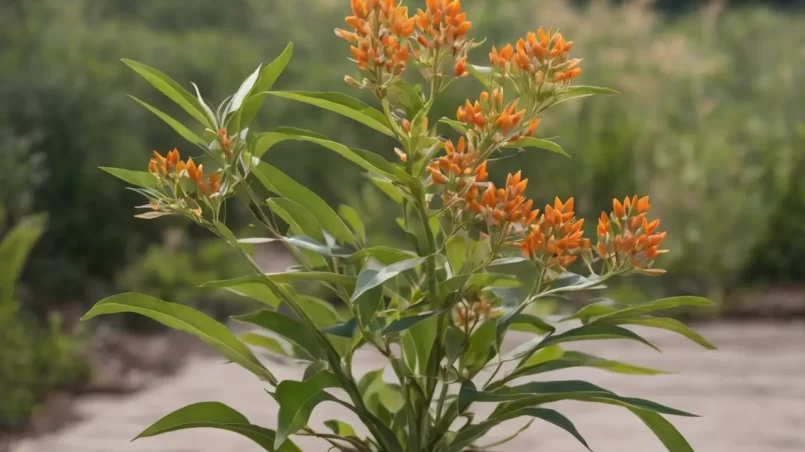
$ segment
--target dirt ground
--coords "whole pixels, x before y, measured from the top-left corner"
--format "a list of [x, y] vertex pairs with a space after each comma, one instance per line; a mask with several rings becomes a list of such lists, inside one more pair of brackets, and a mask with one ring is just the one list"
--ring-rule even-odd
[[[672, 418], [698, 452], [803, 452], [805, 446], [805, 323], [717, 323], [696, 328], [721, 349], [716, 352], [705, 351], [673, 335], [649, 331], [642, 332], [664, 351], [660, 354], [646, 347], [621, 341], [592, 343], [582, 349], [601, 356], [670, 371], [675, 374], [648, 377], [615, 375], [596, 370], [556, 372], [550, 379], [585, 379], [622, 394], [643, 397], [699, 414], [701, 418]], [[275, 426], [277, 407], [269, 397], [262, 394], [262, 385], [250, 373], [214, 357], [199, 355], [175, 375], [154, 383], [146, 390], [126, 396], [91, 396], [78, 401], [77, 410], [82, 420], [56, 434], [22, 441], [11, 448], [15, 452], [252, 452], [259, 452], [260, 448], [231, 433], [213, 430], [196, 430], [166, 434], [160, 437], [129, 442], [143, 429], [162, 416], [184, 405], [201, 401], [221, 401], [243, 412], [253, 423]], [[567, 402], [551, 406], [572, 418], [595, 452], [658, 452], [666, 450], [641, 423], [625, 410], [602, 405]], [[528, 431], [497, 451], [528, 451], [577, 452], [586, 450], [563, 431], [549, 424], [534, 423]], [[351, 420], [352, 416], [335, 405], [325, 403], [315, 410], [311, 426], [321, 427], [323, 421], [333, 418]], [[363, 353], [356, 357], [356, 371], [365, 372], [381, 367], [384, 363], [373, 354]], [[485, 442], [493, 442], [518, 429], [526, 421], [513, 421], [492, 432]], [[281, 378], [299, 378], [302, 369], [296, 366], [272, 364], [272, 370]], [[313, 441], [298, 440], [297, 444], [305, 451], [327, 451], [327, 445]], [[472, 407], [480, 416], [489, 408], [481, 404]]]

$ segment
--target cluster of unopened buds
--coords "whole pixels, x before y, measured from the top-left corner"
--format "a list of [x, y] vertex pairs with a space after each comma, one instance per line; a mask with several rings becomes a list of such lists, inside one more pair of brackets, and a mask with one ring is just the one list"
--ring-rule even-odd
[[648, 222], [647, 215], [651, 207], [648, 197], [639, 198], [635, 195], [631, 198], [626, 197], [622, 203], [616, 198], [613, 202], [613, 212], [609, 215], [602, 211], [597, 228], [598, 242], [596, 249], [600, 257], [615, 270], [630, 266], [637, 272], [647, 274], [664, 274], [664, 270], [651, 268], [657, 256], [668, 251], [659, 248], [667, 233], [658, 233], [659, 219]]
[[[504, 106], [504, 94], [502, 88], [496, 88], [489, 92], [481, 93], [480, 99], [472, 103], [468, 98], [463, 106], [458, 107], [456, 114], [458, 121], [471, 126], [469, 133], [470, 137], [483, 137], [500, 132], [499, 140], [511, 140], [515, 141], [522, 136], [532, 136], [540, 121], [539, 117], [523, 124], [523, 118], [526, 112], [524, 109], [517, 110], [518, 103], [517, 99]], [[510, 136], [511, 131], [515, 131], [514, 135]]]
[[581, 74], [582, 70], [579, 66], [581, 59], [570, 59], [569, 53], [573, 46], [573, 41], [566, 41], [560, 32], [553, 34], [551, 30], [546, 31], [541, 27], [536, 34], [532, 32], [528, 33], [525, 39], [519, 39], [515, 46], [508, 44], [499, 51], [494, 47], [489, 55], [491, 65], [498, 70], [501, 76], [508, 76], [513, 78], [522, 77], [526, 78], [527, 85], [540, 88], [545, 81], [561, 84], [567, 84]]
[[432, 67], [444, 55], [448, 55], [454, 63], [454, 74], [460, 77], [467, 74], [466, 61], [467, 52], [472, 46], [472, 42], [466, 37], [472, 26], [472, 22], [466, 20], [466, 13], [461, 11], [461, 0], [427, 0], [426, 10], [419, 9], [415, 18], [415, 22], [419, 47], [414, 49], [414, 53], [423, 67]]
[[553, 206], [546, 205], [543, 213], [538, 222], [531, 225], [524, 239], [517, 244], [522, 248], [524, 254], [532, 259], [541, 263], [544, 268], [553, 268], [564, 269], [577, 260], [579, 254], [590, 251], [590, 240], [582, 237], [583, 219], [576, 220], [574, 210], [574, 197], [563, 203], [557, 196]]
[[177, 185], [181, 178], [186, 177], [196, 184], [196, 194], [200, 196], [210, 197], [216, 193], [220, 187], [220, 177], [217, 172], [205, 177], [203, 170], [203, 165], [196, 165], [192, 158], [188, 158], [186, 162], [181, 160], [179, 152], [175, 147], [164, 156], [155, 151], [149, 162], [149, 171], [160, 181], [166, 181]]
[[484, 320], [498, 317], [503, 314], [503, 309], [494, 306], [487, 300], [482, 298], [471, 302], [463, 300], [455, 307], [453, 315], [454, 323], [461, 328], [471, 328], [478, 323]]
[[352, 15], [344, 19], [353, 31], [335, 29], [335, 34], [351, 43], [350, 50], [359, 68], [372, 74], [372, 79], [360, 82], [348, 76], [344, 78], [350, 85], [363, 86], [368, 83], [375, 84], [384, 84], [388, 78], [400, 75], [406, 68], [409, 57], [409, 48], [407, 40], [414, 32], [415, 18], [408, 18], [408, 7], [397, 6], [396, 0], [351, 0]]
[[536, 220], [540, 210], [533, 210], [533, 200], [526, 198], [523, 194], [527, 187], [528, 179], [523, 179], [519, 170], [517, 173], [508, 175], [505, 188], [497, 189], [493, 183], [489, 183], [479, 200], [469, 200], [469, 207], [474, 213], [479, 214], [489, 227], [494, 225], [501, 229], [503, 239], [509, 234], [514, 226], [526, 227]]

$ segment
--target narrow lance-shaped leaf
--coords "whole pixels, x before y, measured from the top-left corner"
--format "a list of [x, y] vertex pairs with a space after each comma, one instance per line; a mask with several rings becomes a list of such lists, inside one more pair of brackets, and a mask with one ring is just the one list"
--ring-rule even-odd
[[[271, 198], [266, 201], [267, 205], [280, 217], [291, 226], [292, 233], [300, 233], [311, 237], [320, 242], [325, 242], [325, 237], [322, 228], [314, 215], [301, 204], [286, 198]], [[298, 228], [298, 232], [293, 230]]]
[[252, 94], [248, 99], [243, 106], [241, 114], [241, 127], [248, 127], [263, 105], [264, 101], [273, 85], [282, 73], [291, 59], [293, 52], [293, 43], [289, 43], [281, 54], [261, 71], [258, 79], [252, 90]]
[[597, 95], [611, 95], [620, 94], [618, 91], [608, 88], [589, 86], [571, 86], [563, 93], [559, 94], [553, 104], [554, 105], [573, 99]]
[[604, 315], [596, 319], [596, 321], [607, 321], [615, 319], [629, 318], [651, 313], [657, 311], [667, 310], [682, 307], [715, 307], [716, 303], [706, 298], [690, 296], [681, 296], [661, 299], [636, 305], [610, 313]]
[[268, 94], [275, 96], [310, 104], [339, 114], [354, 120], [385, 134], [394, 137], [395, 135], [388, 125], [385, 115], [378, 110], [350, 96], [339, 93], [290, 91], [273, 91]]
[[312, 271], [310, 272], [294, 272], [272, 273], [261, 275], [249, 276], [227, 280], [214, 281], [203, 284], [201, 287], [208, 288], [223, 288], [248, 283], [259, 283], [266, 284], [265, 277], [276, 283], [292, 283], [304, 281], [316, 281], [334, 283], [346, 287], [353, 287], [356, 281], [355, 277], [327, 272]]
[[275, 397], [280, 407], [279, 411], [277, 431], [274, 445], [277, 449], [282, 446], [289, 436], [295, 433], [306, 425], [313, 410], [319, 403], [329, 400], [334, 400], [334, 397], [327, 393], [325, 389], [339, 386], [337, 378], [331, 373], [325, 371], [317, 374], [304, 381], [284, 380], [277, 386]]
[[704, 348], [710, 350], [716, 350], [717, 348], [701, 335], [692, 330], [681, 322], [675, 319], [669, 318], [642, 317], [640, 318], [632, 318], [620, 319], [602, 320], [601, 323], [612, 324], [624, 324], [637, 325], [654, 328], [662, 329], [674, 332], [681, 335], [698, 344]]
[[260, 363], [247, 346], [238, 340], [232, 332], [223, 325], [206, 315], [186, 306], [167, 302], [147, 295], [135, 293], [124, 293], [109, 297], [97, 303], [81, 320], [87, 320], [101, 315], [128, 312], [141, 314], [159, 322], [168, 327], [189, 333], [199, 338], [217, 350], [227, 358], [245, 368], [273, 385], [277, 384], [276, 378]]
[[234, 320], [245, 323], [261, 327], [273, 332], [302, 348], [311, 358], [324, 358], [323, 351], [316, 341], [312, 334], [309, 333], [303, 325], [292, 319], [275, 311], [263, 310], [246, 315], [233, 317]]
[[533, 137], [521, 137], [519, 140], [508, 143], [505, 147], [510, 148], [526, 148], [533, 147], [546, 150], [563, 155], [570, 158], [570, 155], [566, 153], [560, 145], [552, 141]]
[[694, 450], [681, 433], [668, 421], [660, 415], [651, 411], [632, 408], [628, 409], [637, 416], [648, 426], [661, 442], [665, 445], [669, 452], [694, 452]]
[[180, 85], [165, 74], [147, 65], [128, 59], [123, 59], [122, 62], [131, 68], [149, 82], [154, 87], [180, 106], [193, 117], [206, 127], [211, 129], [215, 127], [204, 114], [197, 99], [190, 93]]
[[403, 272], [413, 269], [420, 265], [425, 261], [426, 257], [419, 257], [390, 265], [373, 274], [370, 278], [364, 278], [359, 286], [358, 284], [350, 300], [355, 300], [365, 292], [384, 283], [385, 282]]
[[197, 145], [206, 146], [206, 142], [195, 133], [186, 127], [180, 122], [149, 104], [133, 96], [128, 96], [132, 99], [147, 109], [166, 123], [177, 132], [177, 133], [188, 141]]
[[151, 189], [156, 189], [158, 185], [154, 175], [145, 171], [137, 171], [119, 168], [104, 167], [100, 167], [100, 169], [114, 176], [123, 181], [135, 186]]
[[268, 189], [302, 206], [310, 212], [324, 229], [342, 243], [357, 244], [354, 235], [332, 208], [320, 197], [312, 191], [297, 182], [278, 169], [262, 161], [254, 171], [261, 182]]
[[274, 447], [276, 435], [275, 431], [252, 424], [244, 415], [224, 404], [217, 402], [201, 402], [190, 405], [168, 414], [138, 435], [135, 439], [151, 437], [170, 432], [196, 428], [212, 428], [230, 431], [246, 437], [258, 444], [265, 450], [271, 452], [302, 452], [299, 448], [288, 440], [279, 448]]

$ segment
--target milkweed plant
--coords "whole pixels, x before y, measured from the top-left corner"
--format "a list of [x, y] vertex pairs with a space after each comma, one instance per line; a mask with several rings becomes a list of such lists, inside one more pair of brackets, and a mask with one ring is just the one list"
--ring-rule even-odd
[[[245, 435], [267, 451], [299, 451], [292, 437], [315, 437], [327, 442], [331, 451], [456, 452], [498, 447], [483, 438], [499, 424], [512, 420], [549, 422], [590, 448], [571, 420], [550, 407], [553, 402], [569, 400], [622, 406], [641, 419], [671, 452], [693, 450], [665, 417], [694, 415], [647, 400], [621, 395], [585, 381], [551, 379], [549, 371], [581, 367], [628, 374], [653, 374], [657, 371], [572, 350], [579, 341], [624, 339], [654, 346], [627, 327], [633, 325], [674, 331], [709, 349], [712, 345], [675, 319], [651, 315], [671, 308], [711, 306], [711, 301], [696, 297], [678, 297], [628, 305], [593, 295], [614, 278], [665, 273], [654, 264], [663, 253], [664, 238], [647, 197], [627, 196], [599, 216], [595, 237], [585, 237], [571, 197], [540, 208], [525, 195], [529, 175], [519, 171], [498, 182], [491, 180], [487, 169], [498, 159], [530, 147], [565, 154], [558, 143], [538, 137], [540, 119], [554, 105], [611, 90], [573, 84], [582, 72], [581, 59], [571, 57], [574, 43], [555, 30], [540, 28], [514, 43], [488, 51], [488, 66], [470, 64], [470, 53], [483, 44], [471, 37], [472, 26], [458, 0], [430, 0], [414, 14], [395, 0], [353, 0], [345, 29], [336, 29], [357, 68], [345, 83], [375, 99], [373, 106], [344, 94], [271, 90], [292, 56], [291, 44], [276, 60], [252, 73], [234, 94], [213, 110], [194, 86], [194, 94], [154, 68], [124, 59], [125, 63], [194, 118], [191, 127], [135, 98], [191, 144], [181, 151], [154, 152], [145, 171], [103, 168], [131, 185], [148, 200], [140, 217], [150, 219], [170, 215], [186, 217], [232, 245], [254, 272], [234, 280], [209, 282], [206, 287], [226, 288], [265, 303], [265, 309], [233, 319], [250, 327], [239, 337], [222, 324], [186, 306], [135, 293], [116, 294], [97, 303], [84, 318], [131, 311], [196, 336], [264, 382], [267, 394], [279, 407], [276, 427], [257, 426], [232, 408], [217, 402], [199, 402], [167, 415], [140, 434], [141, 438], [181, 429], [211, 427]], [[411, 242], [409, 249], [371, 245], [358, 212], [346, 205], [334, 210], [319, 196], [262, 159], [273, 146], [290, 140], [324, 147], [365, 171], [366, 178], [400, 208], [397, 222]], [[337, 143], [316, 132], [286, 127], [258, 134], [248, 128], [267, 98], [307, 103], [346, 117], [396, 141], [392, 159]], [[478, 80], [480, 94], [458, 107], [455, 118], [431, 118], [432, 106], [451, 84], [464, 77]], [[284, 245], [298, 263], [283, 273], [265, 273], [253, 258], [254, 246], [272, 242]], [[238, 238], [224, 223], [226, 200], [248, 203], [260, 233]], [[589, 295], [587, 305], [566, 318], [539, 317], [533, 307], [542, 300]], [[280, 380], [254, 353], [259, 348], [306, 365], [302, 380]], [[312, 412], [321, 402], [332, 402], [353, 413], [361, 426], [334, 419], [317, 426], [308, 423]], [[387, 366], [360, 376], [353, 371], [353, 357], [357, 349], [372, 349], [386, 359]], [[490, 404], [484, 415], [476, 415], [475, 408]], [[327, 294], [329, 301], [308, 294]]]

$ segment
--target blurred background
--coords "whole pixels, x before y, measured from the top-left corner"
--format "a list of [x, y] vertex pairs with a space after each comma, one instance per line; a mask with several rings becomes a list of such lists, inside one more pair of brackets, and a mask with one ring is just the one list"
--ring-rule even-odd
[[[145, 221], [132, 218], [140, 197], [97, 167], [112, 166], [144, 170], [151, 151], [186, 146], [170, 128], [126, 97], [130, 93], [169, 113], [181, 112], [119, 61], [125, 57], [157, 67], [187, 87], [193, 80], [216, 105], [259, 65], [275, 58], [290, 40], [295, 43], [294, 58], [275, 88], [316, 91], [353, 91], [342, 80], [354, 71], [345, 43], [331, 34], [348, 12], [347, 0], [104, 0], [3, 0], [0, 7], [0, 238], [0, 383], [0, 451], [14, 438], [33, 438], [75, 424], [74, 402], [86, 393], [129, 393], [178, 370], [197, 345], [141, 318], [119, 317], [88, 327], [75, 321], [93, 303], [112, 293], [135, 290], [194, 306], [220, 318], [248, 308], [248, 301], [196, 288], [202, 282], [236, 276], [246, 272], [221, 242], [213, 241], [185, 222], [174, 220]], [[592, 98], [559, 106], [545, 115], [539, 133], [556, 138], [573, 159], [545, 152], [529, 152], [494, 165], [493, 179], [521, 167], [530, 180], [528, 193], [542, 203], [575, 195], [578, 213], [591, 221], [619, 195], [648, 194], [669, 235], [670, 254], [661, 261], [668, 277], [635, 281], [610, 289], [629, 301], [676, 294], [701, 294], [721, 302], [720, 311], [693, 320], [734, 327], [737, 334], [765, 321], [779, 322], [805, 316], [805, 66], [805, 3], [797, 0], [729, 1], [463, 0], [476, 36], [498, 46], [542, 25], [561, 29], [584, 59], [584, 73], [577, 83], [616, 88], [623, 95]], [[276, 147], [267, 158], [334, 204], [346, 203], [360, 211], [376, 243], [397, 242], [393, 208], [349, 163], [326, 151], [295, 143]], [[393, 157], [391, 142], [358, 124], [302, 104], [269, 98], [254, 130], [287, 125], [314, 129], [337, 141]], [[433, 117], [452, 116], [456, 105], [478, 94], [478, 85], [467, 79], [452, 86]], [[246, 228], [250, 217], [233, 206], [227, 221]], [[479, 48], [470, 62], [486, 65], [485, 50]]]

